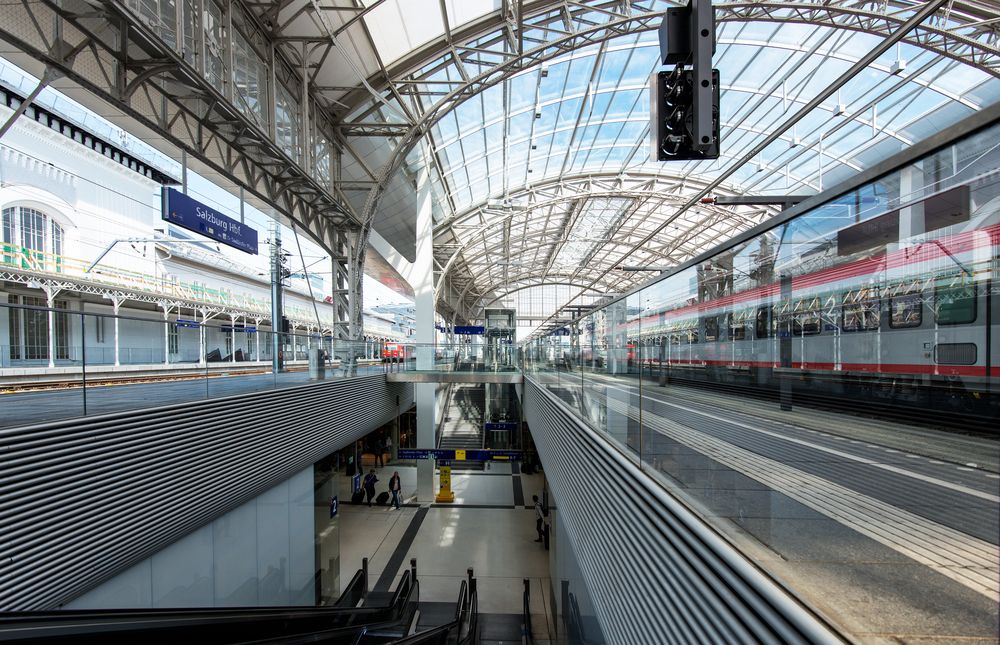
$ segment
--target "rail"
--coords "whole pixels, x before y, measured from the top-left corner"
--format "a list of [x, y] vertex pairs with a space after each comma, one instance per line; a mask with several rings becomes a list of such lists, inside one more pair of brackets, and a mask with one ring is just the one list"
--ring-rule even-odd
[[467, 572], [467, 579], [461, 582], [453, 620], [448, 623], [436, 627], [395, 641], [395, 645], [476, 645], [479, 641], [477, 585], [471, 567]]
[[530, 598], [530, 580], [526, 578], [523, 580], [522, 609], [522, 645], [533, 645], [534, 641], [531, 621]]
[[[141, 642], [145, 643], [198, 642], [216, 643], [269, 641], [274, 639], [310, 641], [351, 642], [367, 633], [391, 630], [408, 621], [408, 613], [417, 605], [418, 583], [410, 569], [403, 575], [390, 604], [382, 607], [358, 607], [342, 606], [322, 607], [200, 608], [186, 609], [53, 611], [37, 612], [6, 612], [0, 627], [0, 642], [43, 643], [59, 639], [68, 641], [82, 639], [114, 645]], [[357, 585], [364, 586], [368, 573], [364, 568], [355, 575], [347, 591], [353, 599], [357, 594]]]

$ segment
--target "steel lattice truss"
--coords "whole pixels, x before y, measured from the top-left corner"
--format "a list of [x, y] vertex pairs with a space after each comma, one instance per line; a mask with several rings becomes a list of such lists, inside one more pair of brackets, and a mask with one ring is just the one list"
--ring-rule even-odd
[[[188, 152], [209, 176], [228, 186], [240, 186], [293, 221], [337, 256], [351, 255], [350, 298], [352, 336], [361, 334], [361, 278], [367, 239], [374, 227], [405, 253], [413, 232], [411, 198], [420, 166], [429, 166], [435, 203], [439, 309], [451, 318], [472, 319], [484, 303], [516, 288], [553, 282], [586, 284], [591, 291], [620, 289], [639, 278], [612, 273], [619, 263], [676, 263], [765, 215], [696, 208], [696, 193], [777, 194], [781, 191], [814, 192], [841, 176], [865, 168], [925, 133], [928, 114], [951, 121], [996, 99], [1000, 74], [999, 21], [993, 0], [951, 0], [902, 38], [897, 53], [906, 70], [888, 59], [875, 61], [842, 102], [840, 94], [812, 110], [796, 131], [778, 116], [804, 108], [828, 78], [859, 60], [865, 49], [895, 33], [928, 3], [924, 0], [886, 0], [862, 3], [847, 0], [715, 1], [725, 104], [741, 106], [723, 117], [723, 157], [717, 165], [683, 164], [664, 172], [643, 162], [646, 135], [635, 103], [620, 116], [596, 108], [642, 91], [638, 79], [654, 67], [642, 61], [612, 84], [615, 60], [649, 58], [650, 38], [670, 2], [659, 0], [502, 0], [499, 10], [480, 0], [284, 0], [272, 3], [235, 0], [47, 0], [9, 3], [1, 9], [0, 37], [28, 56], [14, 60], [38, 74], [40, 60], [119, 112], [131, 132]], [[627, 207], [616, 233], [586, 249], [573, 239], [572, 218], [592, 219], [595, 205]], [[581, 90], [551, 85], [544, 70], [564, 67], [588, 81]], [[565, 270], [554, 260], [564, 246], [569, 258], [587, 261]], [[521, 205], [518, 215], [488, 206], [498, 199]], [[612, 142], [590, 133], [623, 123]], [[541, 127], [554, 109], [562, 126]], [[529, 111], [539, 123], [520, 128]], [[478, 122], [469, 115], [470, 105], [481, 112]], [[348, 281], [345, 266], [337, 282]]]
[[[362, 238], [382, 213], [381, 200], [400, 168], [420, 162], [411, 152], [423, 142], [433, 151], [431, 164], [440, 176], [442, 199], [453, 214], [469, 204], [459, 203], [448, 177], [450, 164], [441, 158], [440, 123], [466, 101], [497, 86], [506, 86], [514, 78], [527, 70], [589, 48], [598, 48], [594, 71], [614, 40], [657, 27], [666, 3], [618, 2], [545, 2], [539, 3], [504, 3], [502, 9], [463, 29], [446, 29], [443, 37], [392, 63], [377, 60], [378, 72], [370, 75], [357, 88], [336, 97], [344, 122], [339, 128], [347, 143], [354, 137], [388, 136], [393, 152], [373, 168], [371, 155], [366, 155], [365, 182], [369, 182], [364, 201], [354, 200], [362, 218]], [[716, 4], [718, 22], [770, 22], [827, 27], [831, 33], [848, 31], [884, 35], [896, 30], [922, 2], [890, 2], [862, 7], [838, 2], [733, 2]], [[931, 53], [928, 68], [944, 59], [982, 69], [995, 78], [1000, 72], [995, 15], [985, 3], [953, 4], [908, 34], [903, 42]], [[459, 302], [471, 306], [464, 294], [491, 294], [497, 289], [496, 271], [477, 273], [476, 261], [457, 263], [444, 258], [446, 251], [438, 261], [444, 276], [462, 284]], [[588, 265], [590, 288], [606, 286], [607, 267]], [[470, 239], [452, 231], [438, 238], [438, 243], [469, 247]], [[508, 248], [512, 238], [500, 235], [492, 252], [484, 249], [484, 258]], [[515, 183], [490, 192], [492, 196], [510, 197], [522, 189]], [[736, 123], [734, 129], [768, 131], [758, 123]], [[907, 135], [884, 128], [885, 135], [905, 140]], [[568, 278], [554, 275], [548, 266], [541, 280]], [[638, 248], [624, 249], [623, 258], [637, 257]], [[368, 31], [368, 45], [377, 53], [379, 46]], [[866, 116], [859, 110], [850, 118], [861, 123]], [[831, 46], [821, 54], [844, 56]], [[358, 246], [357, 267], [363, 260], [363, 246]], [[500, 281], [510, 280], [509, 263]], [[364, 8], [365, 15], [377, 9], [377, 3]], [[789, 133], [788, 140], [798, 146], [796, 133]], [[804, 155], [811, 146], [801, 148], [793, 157]], [[927, 80], [915, 76], [911, 82], [928, 84]], [[766, 168], [768, 176], [774, 174], [780, 166]], [[847, 159], [866, 149], [860, 145]], [[466, 275], [456, 279], [451, 272], [456, 270]], [[908, 101], [900, 92], [898, 103]], [[740, 188], [751, 193], [753, 185]], [[874, 131], [876, 116], [869, 120]], [[570, 278], [581, 278], [579, 270]]]
[[[777, 210], [773, 207], [699, 205], [696, 209], [679, 212], [677, 207], [685, 201], [687, 191], [697, 183], [674, 175], [625, 175], [564, 177], [511, 194], [506, 205], [497, 207], [479, 206], [443, 222], [438, 228], [435, 258], [442, 276], [470, 276], [452, 279], [460, 300], [475, 312], [492, 305], [512, 293], [535, 286], [555, 284], [573, 287], [573, 292], [611, 293], [625, 290], [648, 278], [650, 273], [620, 271], [622, 257], [628, 255], [631, 264], [643, 267], [667, 267], [679, 264], [699, 252], [744, 231], [772, 216]], [[634, 245], [663, 224], [670, 230], [662, 243], [634, 250]], [[598, 218], [591, 217], [588, 226], [582, 221], [597, 203], [609, 211], [606, 228], [597, 230]], [[590, 236], [572, 234], [579, 226], [586, 226]], [[568, 266], [559, 254], [575, 252]]]

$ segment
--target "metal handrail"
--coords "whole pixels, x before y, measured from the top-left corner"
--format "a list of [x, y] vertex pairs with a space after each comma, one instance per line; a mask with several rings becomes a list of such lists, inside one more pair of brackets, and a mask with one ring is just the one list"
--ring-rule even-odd
[[531, 621], [530, 604], [530, 580], [526, 577], [523, 581], [523, 587], [522, 626], [522, 645], [534, 645], [533, 634]]

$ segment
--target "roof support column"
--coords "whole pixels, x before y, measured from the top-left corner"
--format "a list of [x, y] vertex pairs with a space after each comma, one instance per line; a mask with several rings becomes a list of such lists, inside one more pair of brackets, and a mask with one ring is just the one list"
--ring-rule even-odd
[[[416, 252], [410, 275], [406, 276], [415, 293], [415, 314], [416, 364], [417, 370], [432, 369], [434, 365], [434, 342], [435, 338], [434, 317], [435, 308], [433, 258], [433, 209], [429, 174], [425, 168], [419, 172], [417, 182]], [[433, 383], [415, 383], [415, 394], [417, 409], [417, 449], [436, 449], [436, 395], [437, 385]], [[417, 498], [422, 501], [433, 499], [434, 475], [434, 462], [430, 460], [418, 460]]]

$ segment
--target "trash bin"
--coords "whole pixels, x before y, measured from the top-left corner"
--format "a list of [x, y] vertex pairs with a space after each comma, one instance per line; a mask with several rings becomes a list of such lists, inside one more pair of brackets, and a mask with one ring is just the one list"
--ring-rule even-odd
[[311, 348], [308, 355], [309, 369], [309, 376], [310, 380], [323, 380], [325, 377], [325, 365], [321, 348]]

